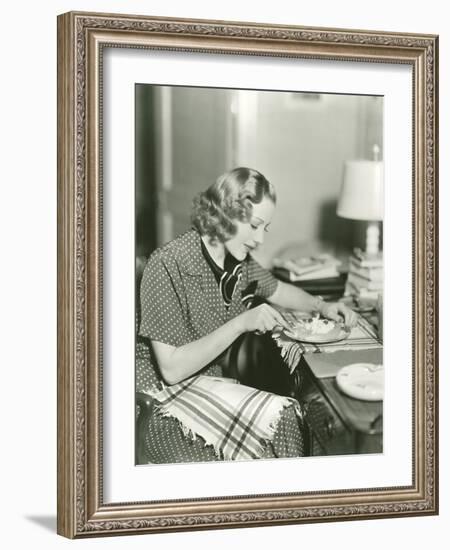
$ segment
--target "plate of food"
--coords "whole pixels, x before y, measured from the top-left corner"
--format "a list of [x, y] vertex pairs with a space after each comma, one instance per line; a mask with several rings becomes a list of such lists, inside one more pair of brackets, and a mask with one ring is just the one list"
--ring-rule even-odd
[[384, 370], [383, 365], [368, 363], [355, 363], [346, 366], [339, 370], [336, 376], [336, 383], [341, 390], [348, 395], [357, 399], [369, 401], [378, 401], [383, 400], [384, 392]]
[[322, 319], [318, 317], [310, 318], [299, 320], [288, 329], [285, 329], [285, 334], [291, 338], [301, 342], [316, 344], [332, 343], [346, 339], [350, 333], [350, 329], [342, 324], [328, 319]]

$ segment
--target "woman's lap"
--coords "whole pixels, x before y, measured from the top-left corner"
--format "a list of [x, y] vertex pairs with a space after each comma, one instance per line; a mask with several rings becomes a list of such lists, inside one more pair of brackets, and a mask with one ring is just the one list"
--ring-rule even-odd
[[304, 440], [298, 417], [292, 405], [284, 409], [277, 427], [273, 440], [268, 446], [262, 458], [285, 457], [299, 457], [304, 455]]
[[[200, 437], [193, 439], [189, 436], [184, 434], [179, 422], [174, 418], [154, 415], [150, 418], [146, 440], [147, 459], [149, 463], [179, 463], [215, 461], [219, 460], [211, 446], [207, 446]], [[277, 429], [272, 442], [268, 443], [265, 451], [261, 458], [292, 457], [303, 456], [304, 452], [303, 437], [298, 418], [293, 406], [289, 406], [283, 410], [278, 423]]]
[[162, 464], [212, 461], [218, 460], [212, 447], [203, 445], [205, 444], [198, 436], [195, 440], [184, 434], [178, 420], [171, 417], [161, 417], [154, 414], [149, 421], [149, 428], [147, 433], [146, 442], [147, 457], [149, 462]]

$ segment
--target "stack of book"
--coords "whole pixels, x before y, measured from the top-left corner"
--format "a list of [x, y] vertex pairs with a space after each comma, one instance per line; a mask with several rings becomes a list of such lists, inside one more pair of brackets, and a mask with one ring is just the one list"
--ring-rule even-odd
[[341, 262], [329, 254], [322, 254], [317, 256], [283, 260], [275, 258], [273, 262], [275, 268], [285, 270], [291, 282], [295, 282], [313, 280], [333, 278], [339, 277], [339, 273], [338, 268]]
[[346, 286], [346, 295], [351, 295], [363, 298], [377, 298], [379, 294], [383, 292], [383, 264], [381, 256], [366, 256], [356, 249], [355, 252], [350, 258], [349, 265], [349, 269]]
[[338, 269], [340, 262], [332, 256], [327, 254], [318, 256], [283, 260], [274, 260], [273, 274], [278, 278], [296, 285], [311, 294], [321, 296], [325, 299], [337, 299], [344, 295], [346, 275], [345, 273], [340, 273]]

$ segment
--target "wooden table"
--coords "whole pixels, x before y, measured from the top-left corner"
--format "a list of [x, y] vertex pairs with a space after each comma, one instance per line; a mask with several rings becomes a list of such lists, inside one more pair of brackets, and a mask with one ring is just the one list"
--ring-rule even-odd
[[300, 402], [305, 414], [308, 454], [313, 456], [370, 453], [379, 453], [383, 451], [382, 441], [383, 437], [383, 402], [362, 401], [348, 396], [339, 389], [334, 377], [341, 367], [351, 363], [366, 362], [378, 364], [382, 363], [382, 349], [361, 351], [340, 351], [332, 353], [308, 354], [303, 356], [298, 369], [302, 373], [297, 398]]

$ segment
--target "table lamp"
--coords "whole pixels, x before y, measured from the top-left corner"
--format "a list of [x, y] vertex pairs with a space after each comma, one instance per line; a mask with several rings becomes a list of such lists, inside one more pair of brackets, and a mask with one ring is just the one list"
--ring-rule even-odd
[[337, 206], [337, 215], [344, 218], [367, 221], [365, 254], [369, 257], [376, 257], [379, 252], [379, 227], [378, 223], [383, 217], [383, 162], [378, 160], [379, 147], [375, 145], [373, 149], [375, 160], [354, 160], [345, 162], [343, 183], [341, 189]]

